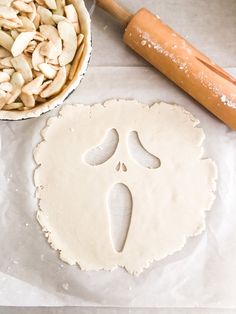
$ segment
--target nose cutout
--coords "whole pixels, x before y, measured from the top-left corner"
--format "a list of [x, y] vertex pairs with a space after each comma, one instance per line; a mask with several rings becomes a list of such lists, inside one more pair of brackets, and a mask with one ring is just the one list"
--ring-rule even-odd
[[127, 169], [126, 165], [122, 162], [123, 163], [119, 162], [118, 163], [115, 168], [115, 169], [117, 172], [120, 171], [126, 172], [127, 170]]
[[127, 168], [125, 164], [123, 162], [122, 165], [122, 171], [125, 172], [127, 171]]

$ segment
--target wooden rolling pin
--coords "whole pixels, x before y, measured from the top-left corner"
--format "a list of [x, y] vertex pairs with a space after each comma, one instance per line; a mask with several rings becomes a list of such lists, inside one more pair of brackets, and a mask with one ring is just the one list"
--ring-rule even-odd
[[231, 76], [225, 71], [214, 63], [207, 57], [195, 48], [172, 29], [166, 25], [157, 17], [147, 10], [143, 8], [133, 15], [119, 5], [113, 0], [97, 0], [97, 5], [104, 9], [115, 17], [125, 29], [123, 38], [125, 43], [186, 92], [231, 128], [236, 131], [236, 79]]

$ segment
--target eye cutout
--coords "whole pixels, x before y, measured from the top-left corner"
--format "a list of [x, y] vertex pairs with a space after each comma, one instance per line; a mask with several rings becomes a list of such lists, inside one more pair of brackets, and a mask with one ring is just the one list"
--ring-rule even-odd
[[128, 150], [133, 159], [140, 165], [146, 168], [151, 169], [156, 169], [160, 167], [161, 166], [161, 162], [159, 158], [147, 151], [141, 142], [138, 135], [137, 131], [132, 130], [134, 131], [130, 131], [127, 138], [127, 142]]
[[105, 134], [102, 140], [98, 145], [93, 147], [87, 151], [84, 155], [84, 161], [88, 164], [92, 166], [97, 166], [102, 164], [112, 157], [116, 150], [119, 142], [119, 136], [117, 130], [113, 128], [114, 129], [109, 129]]

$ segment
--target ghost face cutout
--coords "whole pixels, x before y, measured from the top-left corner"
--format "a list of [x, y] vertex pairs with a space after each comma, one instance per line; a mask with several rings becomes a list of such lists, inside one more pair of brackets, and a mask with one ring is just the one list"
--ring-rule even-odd
[[[112, 158], [118, 149], [116, 158], [113, 159], [113, 171], [129, 172], [127, 166], [132, 159], [141, 166], [150, 169], [156, 169], [160, 167], [160, 159], [148, 152], [141, 143], [137, 131], [130, 131], [125, 138], [119, 135], [116, 129], [109, 129], [106, 133], [101, 143], [99, 143], [96, 147], [92, 147], [84, 156], [84, 161], [92, 166], [99, 166], [111, 158]], [[113, 182], [108, 190], [107, 197], [107, 204], [111, 235], [111, 240], [113, 240], [113, 248], [119, 252], [122, 251], [126, 240], [132, 214], [133, 201], [132, 194], [128, 186], [124, 183]], [[124, 160], [122, 146], [124, 150], [125, 146], [129, 154], [128, 160]], [[117, 175], [117, 178], [120, 178], [126, 182], [126, 176]], [[142, 169], [137, 168], [136, 171], [142, 171]], [[126, 144], [121, 140], [125, 140]]]
[[200, 123], [181, 107], [162, 103], [148, 107], [135, 101], [111, 100], [102, 105], [86, 106], [80, 105], [63, 107], [58, 117], [50, 119], [42, 134], [44, 139], [37, 147], [34, 154], [38, 167], [35, 172], [35, 183], [39, 200], [38, 220], [54, 248], [60, 250], [60, 257], [70, 264], [77, 264], [84, 270], [111, 270], [119, 266], [125, 267], [130, 273], [139, 274], [155, 260], [159, 260], [181, 249], [184, 245], [188, 237], [199, 234], [205, 229], [205, 211], [210, 209], [214, 198], [216, 171], [215, 164], [209, 159], [201, 159], [203, 150], [201, 146], [204, 136], [202, 129], [195, 127]]

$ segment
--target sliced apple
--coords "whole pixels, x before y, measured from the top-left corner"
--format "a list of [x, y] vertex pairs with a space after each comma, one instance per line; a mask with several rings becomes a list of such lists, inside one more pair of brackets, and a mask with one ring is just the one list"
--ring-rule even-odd
[[26, 57], [22, 54], [16, 57], [11, 59], [11, 62], [13, 66], [16, 70], [17, 71], [21, 73], [22, 77], [23, 77], [25, 82], [27, 82], [31, 81], [33, 77], [32, 78], [32, 73], [31, 68], [29, 64], [26, 59]]
[[73, 59], [75, 55], [77, 48], [77, 38], [76, 33], [72, 24], [65, 21], [62, 21], [58, 23], [58, 31], [59, 35], [63, 42], [63, 48], [62, 52], [59, 57], [59, 63], [62, 67], [63, 66], [71, 62]]
[[14, 57], [19, 56], [24, 50], [28, 45], [30, 41], [34, 38], [35, 32], [23, 32], [18, 35], [20, 36], [17, 36], [11, 48], [11, 52]]
[[0, 46], [1, 46], [9, 51], [11, 51], [11, 48], [14, 42], [14, 41], [10, 35], [5, 32], [1, 30], [0, 31]]
[[40, 75], [27, 84], [23, 86], [22, 91], [23, 92], [27, 94], [39, 94], [40, 92], [40, 87], [42, 84], [44, 80], [44, 75], [40, 74]]
[[38, 67], [43, 74], [44, 74], [46, 78], [51, 79], [52, 79], [56, 76], [57, 72], [58, 71], [54, 69], [51, 65], [46, 63], [41, 63], [43, 64], [39, 64]]
[[42, 42], [38, 44], [34, 51], [32, 55], [32, 63], [33, 67], [36, 71], [40, 71], [38, 67], [39, 64], [44, 63], [44, 58], [40, 53], [41, 47], [42, 47], [44, 43]]
[[40, 93], [40, 96], [43, 98], [47, 98], [54, 95], [58, 94], [61, 90], [66, 82], [66, 70], [65, 66], [62, 66], [59, 71], [58, 71], [56, 76], [50, 85], [44, 90]]

